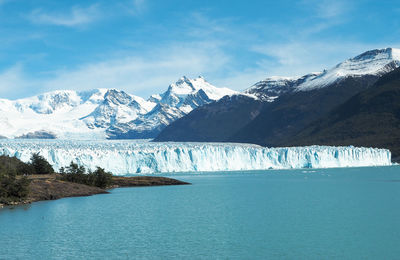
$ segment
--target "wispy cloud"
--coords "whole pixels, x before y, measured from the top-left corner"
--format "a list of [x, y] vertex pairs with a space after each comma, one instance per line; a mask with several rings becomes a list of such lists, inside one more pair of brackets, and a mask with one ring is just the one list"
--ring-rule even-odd
[[161, 49], [155, 50], [145, 55], [131, 55], [124, 57], [115, 57], [95, 63], [90, 63], [82, 65], [74, 69], [59, 70], [47, 73], [46, 78], [30, 78], [25, 74], [21, 65], [16, 66], [0, 74], [0, 84], [2, 91], [0, 95], [4, 97], [11, 97], [10, 93], [6, 93], [6, 89], [17, 89], [26, 90], [26, 88], [34, 88], [36, 94], [46, 91], [57, 89], [73, 89], [78, 90], [100, 88], [116, 88], [121, 89], [133, 94], [145, 97], [165, 90], [169, 84], [174, 82], [180, 77], [184, 75], [191, 77], [211, 74], [224, 68], [229, 62], [229, 57], [222, 52], [219, 46], [209, 42], [206, 43], [181, 44], [177, 43]]
[[[253, 47], [253, 51], [260, 55], [254, 65], [243, 69], [230, 66], [234, 58], [224, 50], [223, 44], [208, 42], [182, 44], [174, 43], [164, 48], [154, 49], [150, 52], [141, 55], [133, 54], [122, 57], [115, 57], [95, 63], [89, 63], [73, 68], [47, 72], [44, 78], [30, 78], [25, 72], [20, 64], [0, 73], [0, 96], [7, 97], [20, 96], [29, 89], [35, 89], [36, 94], [57, 89], [73, 89], [78, 90], [98, 88], [117, 88], [145, 98], [152, 94], [164, 91], [169, 84], [174, 82], [181, 76], [195, 77], [201, 75], [205, 76], [212, 84], [222, 87], [227, 87], [238, 90], [244, 90], [258, 81], [271, 76], [300, 76], [307, 73], [327, 69], [346, 59], [359, 54], [363, 51], [377, 47], [387, 47], [358, 44], [351, 42], [318, 42], [311, 44], [307, 42], [288, 43], [281, 45], [268, 44]], [[13, 89], [13, 93], [7, 93], [8, 89]]]
[[1, 98], [5, 97], [10, 98], [20, 97], [20, 96], [30, 92], [30, 88], [35, 84], [27, 79], [23, 72], [23, 67], [21, 64], [17, 64], [1, 72], [0, 73], [0, 96]]
[[367, 44], [358, 42], [332, 41], [325, 41], [321, 40], [312, 42], [306, 41], [289, 42], [281, 44], [271, 43], [266, 43], [263, 45], [252, 46], [252, 50], [259, 54], [254, 66], [243, 69], [233, 69], [223, 76], [216, 77], [213, 81], [217, 86], [226, 86], [238, 90], [244, 90], [260, 80], [273, 76], [301, 76], [312, 72], [316, 72], [331, 68], [341, 62], [369, 50], [378, 48], [385, 48], [389, 46], [395, 47], [400, 46], [400, 42], [394, 43]]
[[[226, 36], [231, 32], [233, 33], [231, 28], [230, 23], [233, 19], [217, 19], [208, 17], [204, 13], [200, 12], [192, 12], [187, 15], [185, 19], [185, 25], [186, 31], [189, 36], [197, 38], [210, 37], [214, 37], [217, 35], [222, 35]], [[238, 28], [233, 31], [237, 32]]]
[[309, 15], [302, 19], [297, 18], [300, 24], [303, 24], [303, 28], [298, 28], [296, 35], [301, 35], [303, 38], [315, 34], [325, 31], [333, 27], [343, 24], [347, 23], [351, 18], [349, 15], [354, 8], [355, 4], [348, 1], [338, 0], [334, 1], [326, 0], [304, 0], [301, 2], [301, 6], [309, 11]]
[[349, 7], [349, 4], [341, 1], [336, 1], [324, 0], [318, 2], [317, 7], [318, 16], [326, 19], [338, 17], [346, 13]]
[[[310, 72], [322, 71], [324, 69], [328, 69], [345, 60], [368, 50], [378, 48], [384, 48], [388, 47], [388, 43], [376, 44], [368, 44], [350, 41], [337, 41], [321, 40], [319, 41], [303, 41], [289, 42], [282, 44], [268, 44], [253, 46], [252, 50], [264, 56], [264, 60], [269, 61], [266, 64], [260, 63], [260, 68], [263, 68], [269, 75], [290, 76], [300, 76]], [[393, 43], [392, 46], [398, 46], [400, 43]], [[271, 67], [271, 60], [275, 62]]]
[[128, 1], [119, 2], [118, 5], [120, 7], [126, 12], [130, 15], [136, 16], [142, 13], [147, 9], [148, 5], [148, 1], [146, 0], [126, 0]]
[[313, 12], [315, 17], [318, 17], [324, 19], [331, 19], [340, 17], [348, 13], [352, 10], [353, 6], [353, 4], [348, 1], [338, 0], [334, 1], [328, 0], [302, 0], [302, 5], [309, 9]]
[[133, 4], [134, 8], [138, 11], [142, 11], [145, 8], [146, 4], [146, 0], [133, 0]]
[[86, 8], [76, 6], [72, 7], [70, 11], [66, 13], [50, 13], [45, 11], [41, 9], [34, 9], [28, 17], [30, 21], [36, 24], [56, 25], [59, 26], [72, 27], [86, 25], [98, 20], [100, 16], [99, 12], [98, 5], [92, 5]]
[[[150, 27], [156, 29], [140, 28], [144, 31], [151, 31], [155, 34], [168, 32], [164, 41], [152, 43], [148, 46], [139, 40], [141, 36], [117, 39], [124, 44], [117, 45], [112, 51], [96, 54], [96, 62], [90, 60], [90, 56], [83, 64], [66, 64], [64, 69], [48, 71], [39, 78], [25, 71], [22, 64], [0, 72], [0, 86], [3, 90], [0, 94], [11, 96], [5, 89], [35, 89], [36, 93], [57, 89], [117, 88], [144, 97], [154, 93], [160, 92], [182, 75], [193, 77], [201, 75], [217, 86], [224, 86], [239, 90], [245, 89], [258, 81], [271, 76], [300, 76], [310, 72], [327, 69], [346, 59], [369, 49], [384, 47], [391, 44], [363, 44], [356, 40], [331, 38], [329, 34], [316, 34], [320, 32], [328, 32], [332, 27], [346, 20], [349, 8], [340, 2], [331, 4], [327, 1], [305, 0], [310, 16], [306, 18], [302, 16], [290, 21], [290, 25], [273, 23], [267, 20], [257, 21], [257, 25], [242, 23], [239, 18], [225, 17], [211, 17], [202, 12], [187, 13], [171, 32], [161, 25]], [[84, 25], [99, 19], [101, 9], [104, 16], [104, 2], [100, 7], [92, 6], [87, 8], [75, 7], [68, 12], [49, 15], [40, 9], [35, 11], [36, 22], [66, 26], [77, 26]], [[143, 0], [129, 0], [116, 7], [128, 6], [134, 10], [143, 10], [149, 3]]]
[[56, 71], [54, 77], [43, 84], [46, 87], [51, 88], [55, 86], [62, 89], [87, 88], [118, 88], [126, 90], [134, 94], [145, 96], [163, 89], [168, 85], [183, 75], [192, 76], [197, 76], [200, 74], [206, 74], [220, 69], [228, 63], [229, 58], [216, 47], [209, 43], [198, 43], [194, 44], [178, 44], [157, 50], [153, 50], [151, 54], [137, 56], [133, 55], [123, 58], [116, 58], [97, 63], [86, 64], [73, 70]]

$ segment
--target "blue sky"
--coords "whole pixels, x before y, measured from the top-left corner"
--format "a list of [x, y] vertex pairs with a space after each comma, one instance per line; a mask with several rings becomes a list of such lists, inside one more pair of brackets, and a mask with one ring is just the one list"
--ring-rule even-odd
[[0, 98], [19, 98], [57, 89], [68, 89], [81, 90], [97, 88], [116, 88], [147, 98], [150, 94], [163, 92], [168, 85], [184, 75], [192, 78], [202, 74], [211, 84], [242, 90], [260, 80], [272, 75], [291, 76], [300, 75], [329, 68], [341, 61], [370, 49], [389, 47], [400, 47], [400, 1], [337, 0], [267, 1], [216, 0], [212, 1], [166, 0], [56, 0], [0, 0]]

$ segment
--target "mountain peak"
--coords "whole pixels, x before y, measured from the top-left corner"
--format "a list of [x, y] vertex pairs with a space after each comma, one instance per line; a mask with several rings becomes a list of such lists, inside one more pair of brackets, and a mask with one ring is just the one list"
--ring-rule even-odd
[[196, 78], [190, 78], [186, 76], [183, 76], [180, 78], [178, 80], [175, 84], [176, 85], [181, 85], [185, 83], [190, 85], [194, 83], [195, 82], [207, 82], [205, 78], [201, 75]]
[[306, 91], [331, 85], [333, 83], [340, 79], [351, 76], [358, 77], [366, 75], [379, 76], [389, 72], [400, 66], [400, 49], [386, 48], [384, 49], [376, 49], [367, 51], [355, 57], [349, 59], [328, 70], [315, 77], [307, 79], [305, 82], [296, 87], [296, 91]]
[[177, 81], [186, 81], [190, 79], [184, 75]]
[[194, 81], [190, 79], [185, 76], [183, 76], [175, 83], [170, 85], [167, 91], [178, 95], [186, 95], [190, 93], [195, 90], [195, 86], [194, 88], [192, 81]]
[[392, 48], [388, 47], [390, 48], [380, 49], [376, 49], [367, 51], [353, 58], [349, 59], [349, 61], [355, 62], [369, 60], [383, 59], [400, 60], [400, 50]]
[[196, 95], [199, 91], [203, 91], [206, 95], [208, 99], [213, 100], [217, 100], [226, 95], [236, 94], [236, 92], [232, 90], [225, 88], [219, 88], [212, 85], [203, 78], [205, 77], [200, 76], [194, 79], [191, 79], [183, 75], [176, 83], [170, 85], [167, 91], [160, 95], [162, 97], [161, 102], [166, 103], [175, 103], [177, 104], [182, 102], [189, 95]]
[[185, 76], [182, 76], [182, 77], [178, 79], [178, 81], [174, 84], [177, 85], [181, 85], [185, 83], [190, 83], [192, 80], [189, 78]]
[[383, 49], [376, 49], [367, 51], [359, 55], [341, 62], [332, 68], [321, 72], [307, 74], [301, 77], [290, 77], [272, 76], [258, 82], [249, 88], [245, 90], [245, 93], [254, 95], [263, 100], [272, 101], [277, 97], [285, 93], [296, 91], [307, 91], [328, 86], [341, 79], [348, 77], [358, 77], [368, 75], [378, 77], [393, 70], [394, 69], [400, 67], [400, 49], [390, 48], [385, 48]]
[[315, 78], [317, 76], [321, 74], [321, 72], [315, 72], [299, 77], [287, 77], [275, 76], [269, 77], [263, 80], [256, 83], [252, 86], [244, 91], [244, 93], [254, 95], [259, 99], [267, 101], [272, 102], [279, 96], [286, 93], [293, 91], [295, 87], [301, 84], [307, 80], [311, 78]]

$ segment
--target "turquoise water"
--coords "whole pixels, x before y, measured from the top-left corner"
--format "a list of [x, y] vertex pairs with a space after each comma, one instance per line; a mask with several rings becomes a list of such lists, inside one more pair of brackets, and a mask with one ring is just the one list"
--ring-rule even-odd
[[229, 259], [399, 259], [400, 252], [400, 166], [393, 167], [338, 169], [241, 172], [224, 174], [178, 175], [178, 179], [190, 182], [194, 185], [115, 189], [109, 194], [34, 203], [33, 205], [0, 210], [0, 259], [164, 259], [175, 258], [198, 259], [210, 258]]

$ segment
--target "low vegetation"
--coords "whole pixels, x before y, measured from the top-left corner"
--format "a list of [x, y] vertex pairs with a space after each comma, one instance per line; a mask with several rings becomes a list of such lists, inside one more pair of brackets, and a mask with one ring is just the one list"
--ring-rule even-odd
[[42, 156], [37, 153], [33, 153], [31, 157], [31, 161], [30, 165], [31, 165], [33, 169], [35, 174], [54, 174], [55, 172], [53, 168], [47, 160]]
[[91, 186], [95, 186], [100, 188], [104, 188], [108, 187], [112, 185], [112, 175], [110, 172], [106, 172], [103, 168], [98, 167], [94, 172], [90, 171], [86, 172], [86, 170], [83, 166], [79, 166], [75, 163], [71, 162], [69, 166], [65, 168], [62, 167], [60, 170], [61, 178], [66, 181], [83, 184]]
[[83, 196], [98, 194], [109, 193], [104, 189], [114, 187], [130, 187], [145, 186], [168, 185], [180, 185], [188, 183], [169, 178], [144, 176], [136, 177], [122, 177], [112, 176], [111, 172], [106, 172], [103, 168], [97, 167], [95, 171], [87, 170], [84, 167], [72, 162], [66, 168], [61, 168], [57, 174], [47, 160], [43, 157], [36, 153], [32, 155], [31, 159], [29, 163], [25, 163], [15, 157], [4, 156], [0, 156], [0, 208], [4, 205], [10, 205], [21, 204], [44, 200], [50, 200], [68, 197]]
[[30, 182], [26, 176], [21, 177], [17, 179], [16, 172], [8, 170], [0, 164], [0, 204], [11, 204], [14, 202], [18, 202], [25, 199], [29, 193], [29, 184]]
[[29, 192], [29, 186], [30, 180], [25, 176], [37, 173], [31, 163], [24, 163], [18, 159], [14, 157], [4, 156], [0, 156], [0, 204], [10, 204], [24, 200], [28, 196]]
[[21, 202], [27, 198], [30, 192], [29, 187], [31, 181], [29, 176], [35, 175], [38, 176], [44, 176], [55, 175], [54, 178], [66, 181], [98, 187], [103, 189], [112, 185], [112, 174], [99, 167], [94, 171], [87, 171], [83, 166], [79, 166], [72, 162], [68, 167], [60, 169], [60, 173], [56, 174], [50, 163], [42, 156], [37, 153], [32, 154], [30, 163], [25, 163], [15, 157], [10, 157], [4, 155], [0, 156], [0, 204], [5, 204], [7, 205]]

